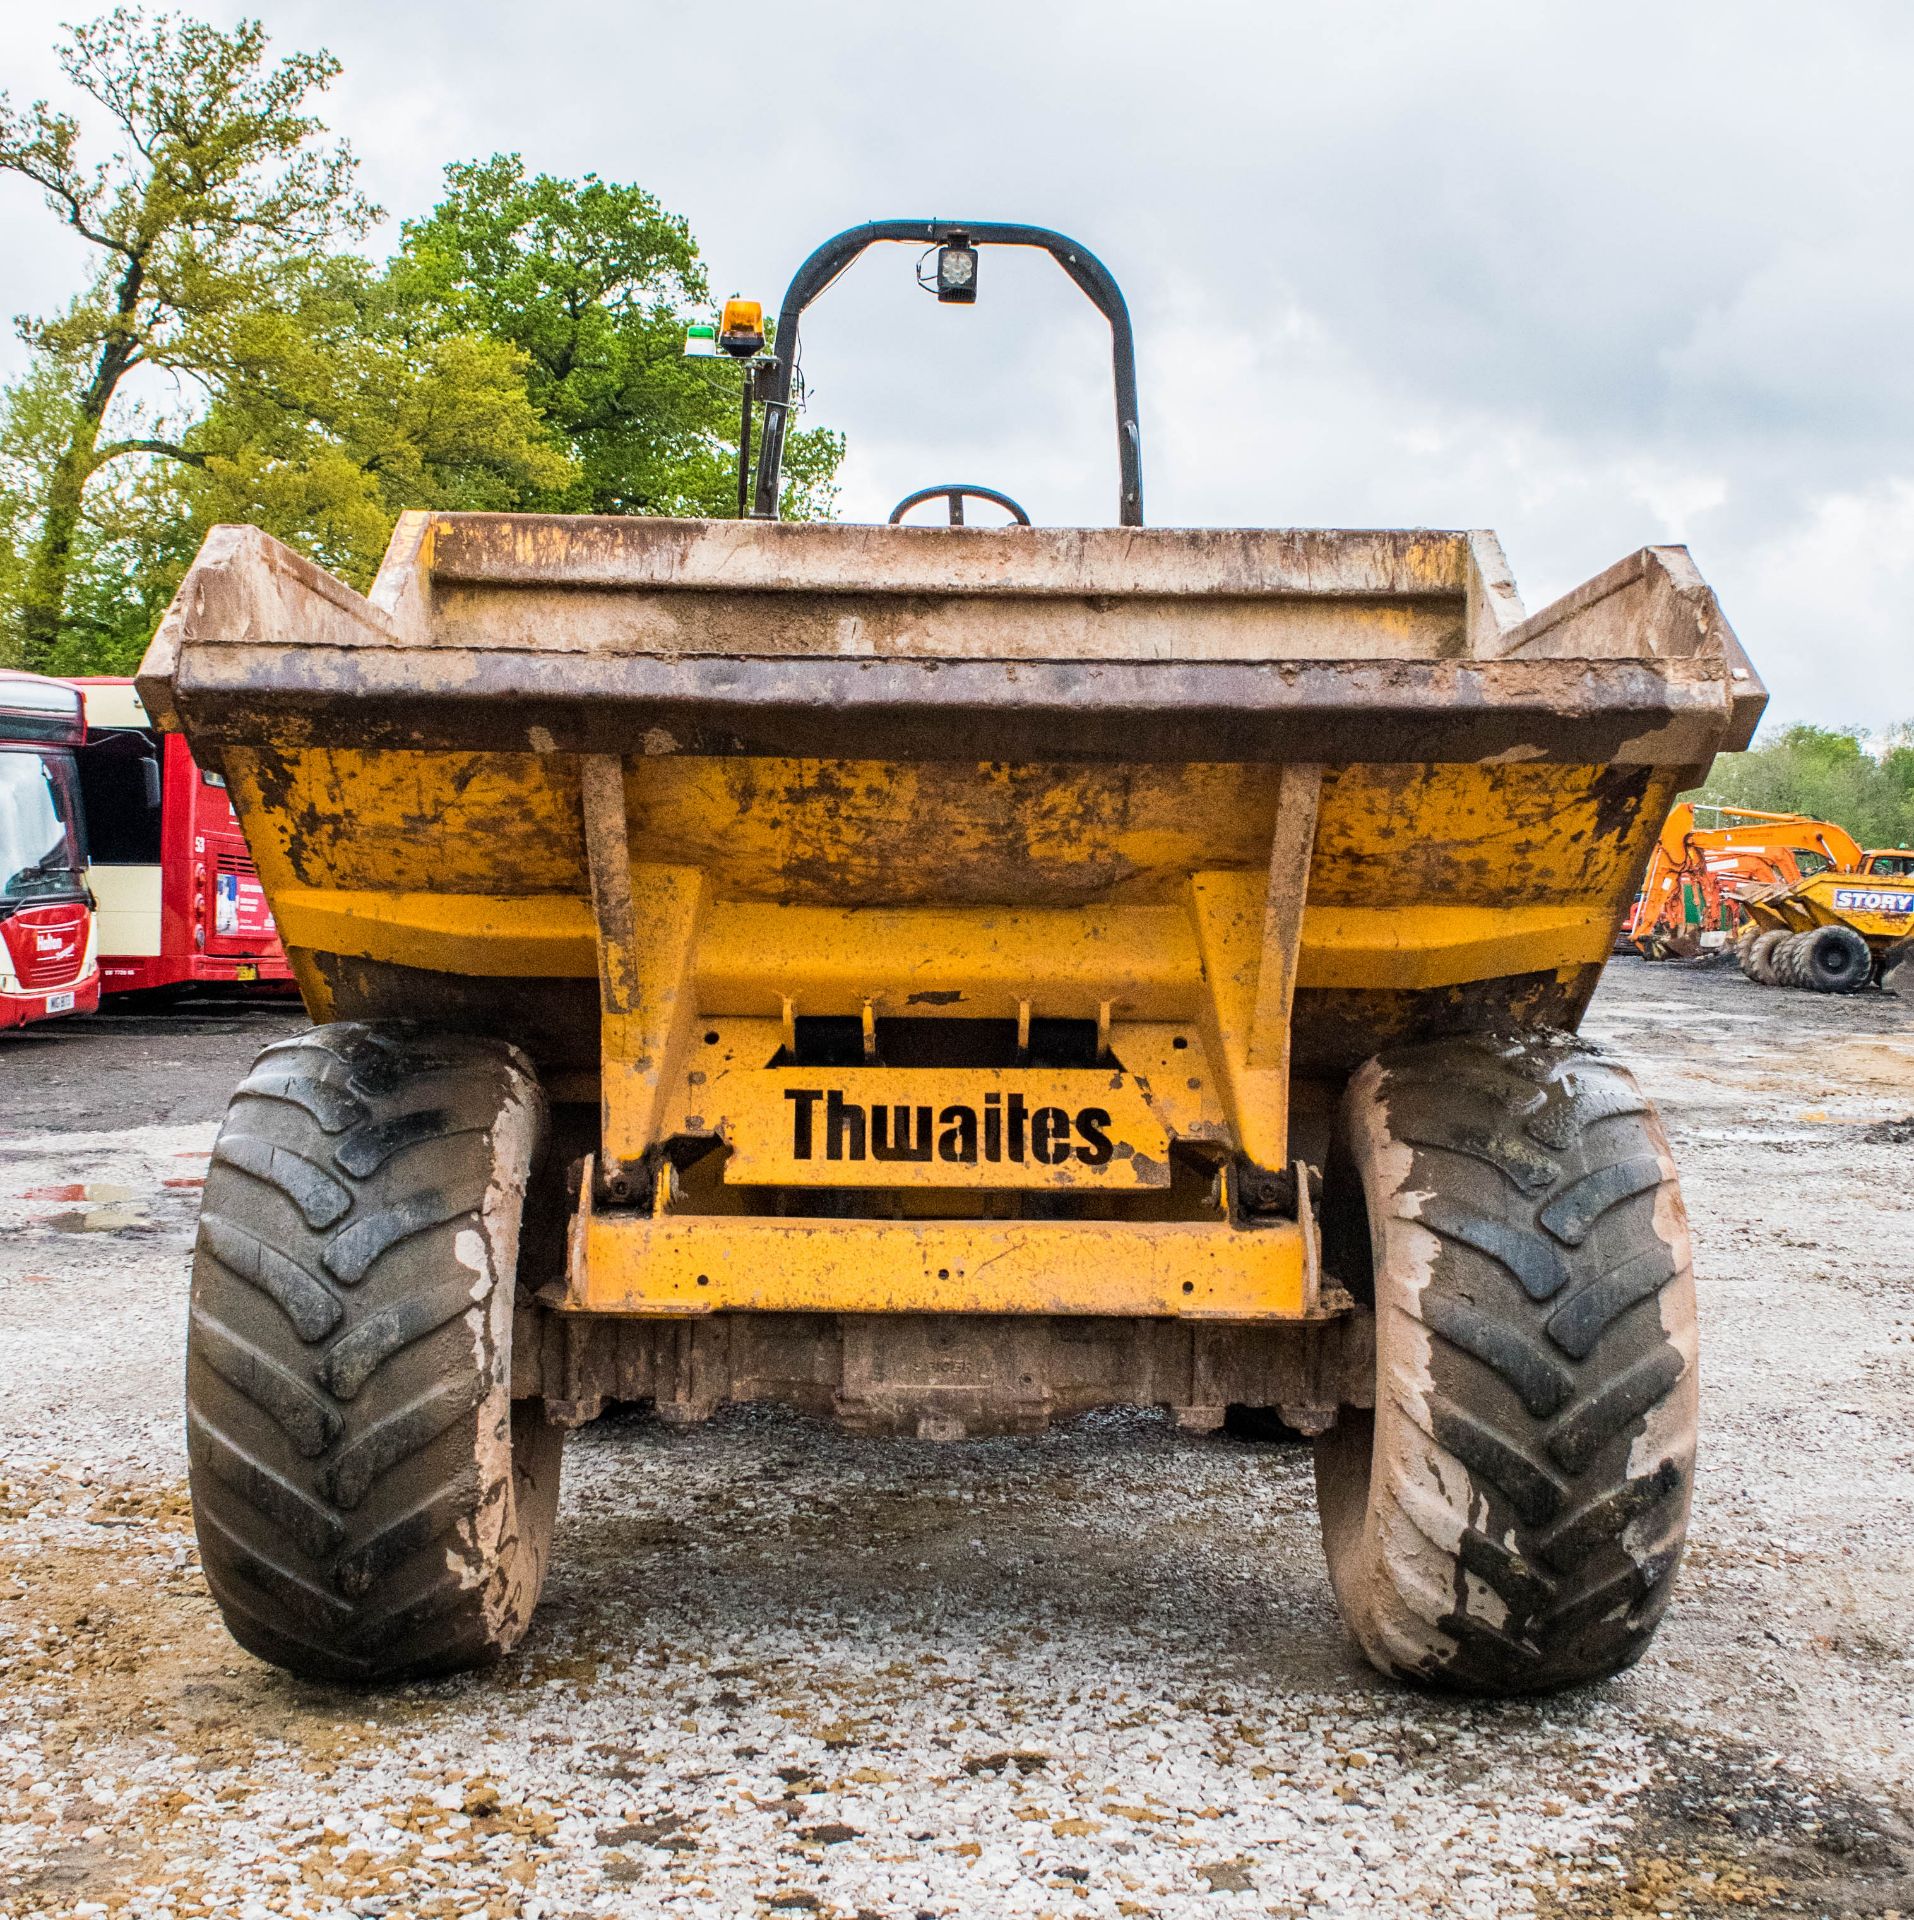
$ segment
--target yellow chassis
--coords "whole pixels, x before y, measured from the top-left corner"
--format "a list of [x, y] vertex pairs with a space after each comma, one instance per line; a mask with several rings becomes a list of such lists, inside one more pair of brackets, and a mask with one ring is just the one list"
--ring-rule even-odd
[[1242, 1321], [1312, 1317], [1321, 1310], [1320, 1249], [1312, 1224], [1280, 1221], [1244, 1230], [1219, 1222], [861, 1220], [647, 1215], [594, 1210], [589, 1182], [571, 1230], [568, 1289], [552, 1304], [571, 1311], [682, 1317], [729, 1311], [1007, 1314], [1141, 1316]]
[[[527, 1051], [554, 1103], [600, 1107], [559, 1279], [539, 1296], [581, 1338], [592, 1315], [718, 1325], [799, 1315], [1210, 1322], [1200, 1338], [1331, 1315], [1303, 1159], [1321, 1159], [1328, 1102], [1359, 1061], [1389, 1045], [1475, 1029], [1576, 1023], [1673, 795], [1752, 729], [1765, 697], [1703, 583], [1678, 550], [1646, 549], [1529, 617], [1485, 534], [897, 529], [419, 514], [404, 520], [369, 599], [247, 529], [211, 537], [141, 670], [147, 706], [225, 775], [313, 1018], [423, 1021], [506, 1037]], [[1085, 1152], [1015, 1168], [982, 1156], [801, 1167], [772, 1138], [783, 1101], [812, 1091], [818, 1019], [863, 1033], [861, 1100], [922, 1126], [1014, 1097], [1070, 1118]], [[945, 1066], [885, 1058], [902, 1022], [959, 1024]], [[1039, 1022], [1078, 1036], [1051, 1056], [1024, 1044]]]
[[[1545, 844], [1524, 841], [1538, 897], [1509, 901], [1311, 899], [1311, 878], [1329, 845], [1338, 863], [1387, 862], [1390, 829], [1494, 816], [1524, 786], [1536, 791], [1523, 805], [1585, 834], [1587, 770], [1434, 768], [1417, 783], [1413, 817], [1321, 820], [1326, 770], [1311, 763], [1276, 768], [1263, 865], [1191, 871], [1167, 898], [1081, 904], [842, 906], [726, 898], [736, 843], [707, 866], [644, 859], [643, 824], [685, 764], [593, 754], [576, 762], [586, 887], [581, 892], [503, 895], [282, 883], [272, 893], [283, 936], [322, 1017], [330, 990], [309, 957], [320, 953], [501, 981], [594, 978], [599, 1006], [597, 1068], [544, 1071], [555, 1099], [597, 1098], [600, 1137], [568, 1242], [566, 1282], [545, 1303], [565, 1313], [685, 1319], [732, 1311], [1147, 1316], [1244, 1323], [1314, 1319], [1324, 1312], [1318, 1239], [1300, 1172], [1301, 1218], [1244, 1220], [1230, 1171], [1290, 1168], [1291, 1026], [1295, 992], [1425, 994], [1513, 976], [1575, 982], [1608, 951], [1629, 852], [1614, 848], [1599, 892], [1576, 894], [1578, 854], [1558, 864]], [[742, 1112], [817, 1074], [767, 1070], [805, 1015], [857, 1019], [868, 1034], [885, 1019], [1094, 1021], [1106, 1053], [1144, 1093], [1161, 1139], [1202, 1150], [1222, 1171], [1198, 1205], [1140, 1191], [1114, 1217], [1082, 1220], [938, 1217], [997, 1210], [1002, 1194], [930, 1193], [936, 1169], [808, 1170], [803, 1183], [885, 1190], [885, 1211], [929, 1217], [788, 1219], [755, 1210], [730, 1173], [686, 1202], [663, 1150], [702, 1139], [735, 1149]], [[398, 833], [410, 755], [315, 755], [311, 786], [351, 773], [360, 826]], [[242, 809], [274, 812], [252, 754], [233, 751], [227, 768]], [[1120, 1183], [1066, 1167], [1044, 1185], [1104, 1201]], [[806, 768], [770, 760], [759, 774], [766, 786], [800, 787]], [[944, 1099], [968, 1077], [922, 1069], [927, 1098]], [[506, 788], [509, 805], [537, 815], [542, 788]], [[883, 792], [875, 781], [842, 802], [853, 809]], [[1081, 808], [1061, 770], [1050, 789]], [[789, 1168], [763, 1188], [801, 1184]]]
[[[707, 1104], [704, 1070], [690, 1064], [703, 1027], [698, 976], [724, 970], [723, 952], [700, 959], [711, 904], [701, 870], [636, 864], [630, 842], [626, 762], [594, 755], [580, 769], [602, 1014], [602, 1153], [610, 1192], [655, 1191], [651, 1218], [594, 1214], [588, 1181], [571, 1240], [564, 1308], [588, 1313], [683, 1314], [725, 1310], [1165, 1315], [1248, 1320], [1306, 1316], [1318, 1308], [1320, 1255], [1305, 1196], [1302, 1220], [1246, 1230], [1230, 1223], [1226, 1180], [1212, 1221], [791, 1220], [759, 1217], [671, 1217], [671, 1178], [656, 1168], [654, 1150], [696, 1117], [686, 1107]], [[797, 1012], [855, 1010], [870, 1035], [881, 1009], [1016, 1019], [1026, 1040], [1038, 987], [1046, 1015], [1095, 1018], [1106, 1052], [1116, 1046], [1116, 1010], [1189, 1016], [1198, 1032], [1165, 1117], [1187, 1139], [1228, 1133], [1257, 1166], [1286, 1164], [1289, 1021], [1322, 769], [1295, 765], [1281, 770], [1270, 866], [1264, 875], [1199, 875], [1191, 883], [1184, 941], [1166, 924], [1141, 941], [1098, 939], [1079, 914], [918, 913], [810, 908], [779, 942], [765, 936], [732, 956], [732, 1007], [778, 995], [779, 1032], [794, 1037]], [[1203, 1097], [1213, 1075], [1220, 1117]]]

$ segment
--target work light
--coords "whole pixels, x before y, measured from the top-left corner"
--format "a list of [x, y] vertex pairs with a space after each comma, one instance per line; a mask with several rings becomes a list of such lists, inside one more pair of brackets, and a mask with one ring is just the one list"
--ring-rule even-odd
[[965, 235], [956, 234], [939, 248], [935, 276], [935, 291], [941, 303], [974, 303], [976, 296], [977, 251]]

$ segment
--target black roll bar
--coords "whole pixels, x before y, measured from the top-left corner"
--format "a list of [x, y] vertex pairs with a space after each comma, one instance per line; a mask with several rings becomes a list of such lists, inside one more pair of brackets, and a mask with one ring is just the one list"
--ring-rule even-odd
[[845, 230], [819, 246], [798, 269], [780, 307], [772, 361], [758, 369], [753, 381], [765, 411], [757, 462], [751, 518], [777, 519], [783, 442], [790, 410], [798, 350], [800, 317], [808, 306], [869, 246], [883, 240], [937, 246], [954, 239], [977, 245], [1027, 246], [1046, 250], [1107, 319], [1111, 329], [1120, 476], [1119, 525], [1143, 525], [1140, 443], [1133, 335], [1125, 301], [1114, 277], [1095, 255], [1067, 236], [1048, 229], [1012, 223], [885, 219]]

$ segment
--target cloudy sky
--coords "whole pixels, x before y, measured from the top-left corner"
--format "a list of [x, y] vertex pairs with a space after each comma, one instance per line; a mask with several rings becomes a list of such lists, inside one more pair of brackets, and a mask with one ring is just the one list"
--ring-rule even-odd
[[[1148, 519], [1154, 524], [1493, 526], [1533, 608], [1644, 542], [1686, 541], [1770, 685], [1775, 716], [1882, 727], [1914, 714], [1914, 11], [1895, 0], [1563, 6], [1465, 1], [969, 0], [963, 7], [827, 0], [748, 8], [625, 0], [262, 0], [280, 46], [329, 45], [346, 63], [326, 115], [362, 155], [366, 188], [397, 217], [429, 207], [445, 161], [516, 148], [535, 168], [640, 181], [692, 222], [717, 287], [774, 301], [809, 246], [841, 226], [890, 215], [1017, 219], [1064, 228], [1102, 255], [1126, 288], [1138, 334]], [[1041, 256], [986, 254], [975, 309], [943, 308], [914, 288], [907, 249], [874, 249], [812, 312], [805, 336], [812, 418], [849, 434], [841, 512], [876, 519], [904, 492], [941, 478], [977, 479], [1017, 494], [1041, 523], [1113, 519], [1116, 486], [1106, 330]], [[70, 288], [76, 257], [25, 185], [0, 182], [0, 305], [49, 308]], [[18, 101], [63, 89], [49, 46], [73, 6], [15, 0], [0, 10], [0, 80]]]

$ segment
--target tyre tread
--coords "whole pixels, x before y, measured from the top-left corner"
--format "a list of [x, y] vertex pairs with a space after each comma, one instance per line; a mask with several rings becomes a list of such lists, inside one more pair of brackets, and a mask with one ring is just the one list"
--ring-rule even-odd
[[[188, 1339], [188, 1438], [195, 1511], [206, 1575], [236, 1637], [260, 1655], [315, 1678], [386, 1678], [434, 1673], [499, 1655], [524, 1628], [542, 1571], [549, 1507], [511, 1523], [514, 1466], [487, 1427], [508, 1417], [510, 1274], [492, 1271], [501, 1254], [485, 1225], [503, 1139], [521, 1157], [537, 1150], [544, 1108], [523, 1059], [499, 1043], [342, 1022], [267, 1046], [237, 1091], [213, 1155], [201, 1220]], [[506, 1500], [506, 1539], [477, 1523], [482, 1508]], [[530, 1124], [499, 1132], [517, 1102]], [[464, 1540], [455, 1566], [444, 1542]]]
[[[1442, 1041], [1384, 1056], [1353, 1081], [1341, 1130], [1353, 1165], [1362, 1140], [1404, 1142], [1414, 1157], [1381, 1195], [1371, 1189], [1379, 1363], [1375, 1441], [1328, 1434], [1318, 1447], [1319, 1486], [1339, 1601], [1370, 1658], [1401, 1676], [1487, 1694], [1539, 1691], [1601, 1677], [1638, 1658], [1667, 1602], [1680, 1554], [1692, 1482], [1693, 1339], [1686, 1233], [1660, 1123], [1631, 1075], [1566, 1035]], [[1661, 1457], [1638, 1458], [1641, 1439], [1652, 1431]]]

